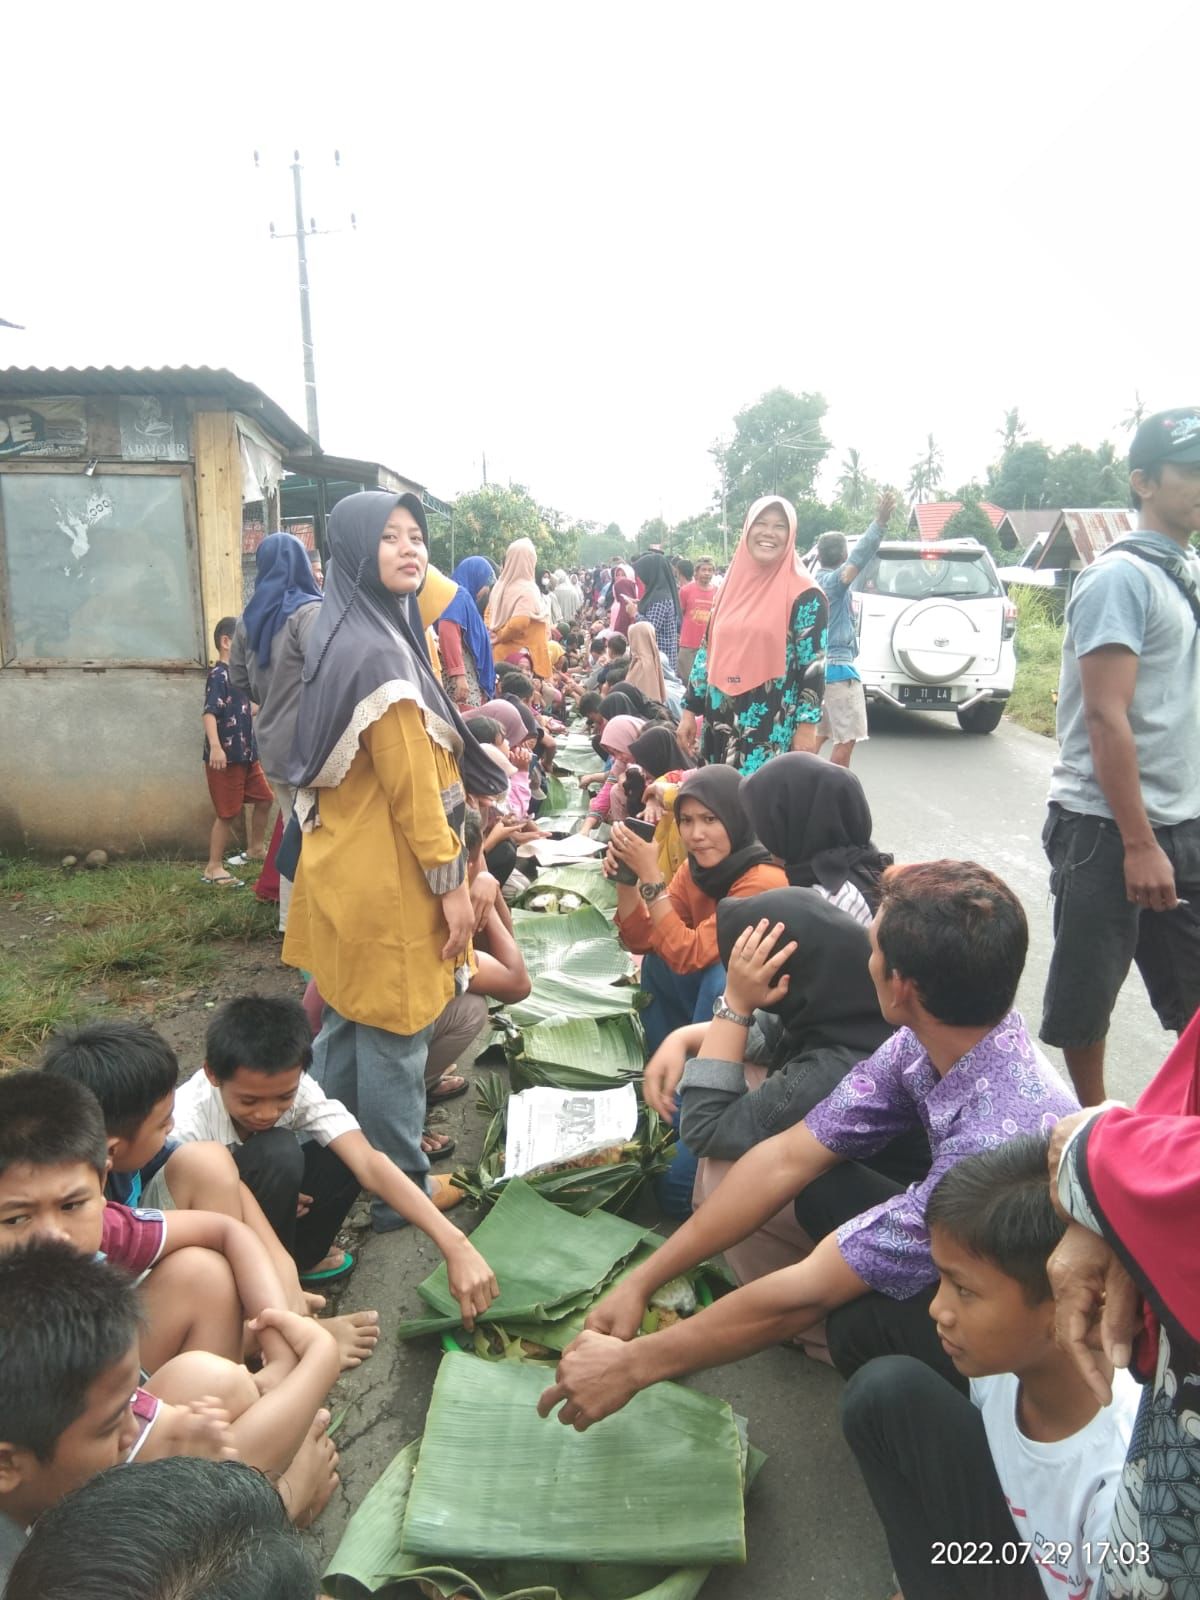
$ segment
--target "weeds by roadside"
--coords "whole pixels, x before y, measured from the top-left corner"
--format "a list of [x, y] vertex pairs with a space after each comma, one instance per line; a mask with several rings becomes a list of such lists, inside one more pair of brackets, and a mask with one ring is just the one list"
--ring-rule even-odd
[[0, 857], [0, 907], [22, 931], [6, 934], [0, 966], [0, 1069], [31, 1059], [50, 1032], [96, 1010], [98, 1002], [120, 1005], [161, 1001], [203, 978], [219, 963], [222, 942], [249, 942], [269, 935], [275, 920], [274, 908], [256, 900], [249, 890], [230, 892], [201, 887], [195, 866], [148, 862], [66, 874], [57, 866]]
[[1024, 726], [1040, 734], [1053, 736], [1055, 731], [1056, 700], [1064, 629], [1061, 615], [1062, 599], [1056, 592], [1014, 583], [1008, 592], [1018, 612], [1016, 639], [1017, 668], [1014, 690], [1007, 704], [1007, 714]]

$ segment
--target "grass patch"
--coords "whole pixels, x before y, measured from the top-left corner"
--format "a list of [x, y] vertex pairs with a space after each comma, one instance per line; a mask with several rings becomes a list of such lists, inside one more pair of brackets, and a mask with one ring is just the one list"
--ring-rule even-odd
[[1064, 626], [1062, 619], [1062, 597], [1058, 592], [1013, 583], [1008, 596], [1016, 605], [1018, 617], [1015, 641], [1017, 666], [1014, 689], [1006, 708], [1009, 715], [1024, 726], [1040, 734], [1053, 736], [1055, 732], [1056, 700], [1059, 680]]
[[113, 1004], [168, 1002], [174, 993], [203, 979], [219, 962], [219, 945], [232, 941], [249, 942], [270, 935], [276, 909], [255, 899], [249, 890], [230, 892], [201, 886], [195, 865], [151, 862], [69, 873], [31, 860], [0, 858], [0, 908], [15, 913], [29, 934], [12, 938], [0, 966], [0, 1069], [31, 1060], [51, 1031], [94, 1013], [99, 998]]

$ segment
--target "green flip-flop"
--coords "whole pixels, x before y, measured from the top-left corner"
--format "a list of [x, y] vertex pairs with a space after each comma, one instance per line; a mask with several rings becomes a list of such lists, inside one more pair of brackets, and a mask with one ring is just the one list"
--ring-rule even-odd
[[339, 1280], [349, 1274], [355, 1264], [355, 1259], [351, 1251], [344, 1251], [345, 1260], [337, 1267], [326, 1269], [322, 1271], [299, 1272], [299, 1283], [303, 1286], [326, 1284]]

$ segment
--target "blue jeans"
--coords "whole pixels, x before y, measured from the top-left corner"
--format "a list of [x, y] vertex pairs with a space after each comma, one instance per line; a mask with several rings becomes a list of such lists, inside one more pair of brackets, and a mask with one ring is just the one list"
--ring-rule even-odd
[[[649, 1051], [653, 1054], [673, 1030], [691, 1023], [711, 1021], [714, 1002], [724, 989], [726, 974], [721, 962], [691, 974], [677, 974], [655, 953], [643, 956], [640, 985], [652, 998], [652, 1004], [641, 1014]], [[680, 1140], [670, 1167], [656, 1182], [656, 1198], [665, 1216], [684, 1220], [691, 1214], [693, 1189], [698, 1162], [696, 1155]], [[679, 1111], [674, 1118], [676, 1135], [679, 1129]]]
[[642, 988], [651, 998], [651, 1005], [640, 1014], [649, 1052], [653, 1054], [662, 1044], [670, 1032], [692, 1023], [711, 1021], [714, 1003], [725, 987], [726, 973], [720, 961], [701, 971], [685, 974], [675, 973], [661, 957], [651, 952], [643, 957], [640, 982]]
[[[411, 1036], [402, 1036], [344, 1018], [327, 1004], [321, 1030], [313, 1044], [312, 1076], [328, 1096], [342, 1102], [358, 1120], [369, 1143], [390, 1158], [423, 1192], [428, 1190], [429, 1160], [420, 1147], [426, 1107], [425, 1067], [434, 1024]], [[381, 1232], [408, 1225], [405, 1219], [376, 1196], [371, 1206], [374, 1231]]]

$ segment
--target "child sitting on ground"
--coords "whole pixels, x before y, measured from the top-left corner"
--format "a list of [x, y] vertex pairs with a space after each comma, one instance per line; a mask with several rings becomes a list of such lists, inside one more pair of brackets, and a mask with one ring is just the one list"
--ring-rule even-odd
[[[296, 1521], [310, 1520], [323, 1507], [336, 1484], [336, 1455], [326, 1433], [330, 1413], [317, 1407], [337, 1374], [336, 1344], [312, 1320], [269, 1311], [297, 1347], [298, 1363], [263, 1397], [246, 1369], [205, 1357], [182, 1356], [139, 1388], [139, 1302], [126, 1274], [60, 1240], [39, 1239], [0, 1255], [0, 1585], [24, 1540], [24, 1529], [65, 1495], [110, 1466], [187, 1454], [221, 1459], [239, 1455], [261, 1471], [280, 1472], [279, 1489]], [[197, 1400], [183, 1397], [193, 1383], [203, 1384]]]
[[[285, 1291], [266, 1251], [250, 1229], [234, 1218], [204, 1211], [164, 1212], [104, 1201], [103, 1185], [108, 1168], [107, 1139], [101, 1109], [94, 1095], [82, 1085], [46, 1072], [24, 1071], [0, 1077], [0, 1252], [37, 1238], [62, 1238], [89, 1256], [99, 1252], [142, 1282], [147, 1318], [141, 1337], [141, 1362], [152, 1373], [183, 1351], [206, 1351], [240, 1363], [244, 1349], [243, 1320], [286, 1305]], [[257, 1335], [264, 1359], [282, 1374], [296, 1364], [295, 1352], [279, 1332], [267, 1324]]]
[[[360, 1188], [379, 1198], [431, 1239], [446, 1258], [451, 1292], [459, 1302], [465, 1325], [471, 1327], [499, 1292], [492, 1271], [467, 1238], [389, 1158], [369, 1144], [356, 1119], [342, 1103], [328, 1097], [307, 1073], [312, 1057], [311, 1033], [301, 1005], [292, 1000], [247, 996], [229, 1002], [215, 1016], [207, 1033], [205, 1067], [179, 1088], [176, 1100], [176, 1131], [183, 1140], [214, 1140], [233, 1149], [240, 1171], [281, 1240], [302, 1265], [327, 1251]], [[303, 1216], [297, 1215], [302, 1195], [307, 1208]]]
[[[112, 1020], [57, 1034], [49, 1041], [40, 1068], [82, 1084], [98, 1098], [105, 1119], [110, 1167], [105, 1185], [106, 1198], [126, 1205], [164, 1211], [216, 1211], [245, 1223], [258, 1236], [275, 1268], [286, 1293], [285, 1308], [304, 1316], [324, 1305], [323, 1297], [304, 1293], [294, 1262], [241, 1178], [234, 1157], [219, 1142], [183, 1142], [171, 1138], [179, 1066], [175, 1053], [163, 1037], [146, 1023]], [[362, 1310], [326, 1320], [325, 1326], [338, 1342], [343, 1369], [355, 1367], [370, 1356], [378, 1339], [378, 1313]]]
[[50, 1595], [77, 1600], [195, 1600], [306, 1599], [319, 1588], [315, 1568], [274, 1487], [261, 1473], [239, 1462], [179, 1457], [142, 1466], [135, 1474], [109, 1468], [39, 1517], [10, 1578], [5, 1600], [45, 1600]]
[[1115, 1496], [1136, 1415], [1139, 1390], [1127, 1371], [1115, 1373], [1112, 1405], [1102, 1409], [1055, 1336], [1055, 1307], [1045, 1267], [1064, 1230], [1048, 1195], [1046, 1139], [1025, 1135], [965, 1160], [950, 1169], [929, 1198], [926, 1216], [940, 1286], [930, 1307], [943, 1347], [959, 1373], [970, 1380], [970, 1400], [934, 1371], [910, 1356], [885, 1356], [867, 1363], [851, 1379], [842, 1398], [843, 1427], [886, 1533], [903, 1600], [947, 1600], [964, 1594], [964, 1561], [970, 1561], [970, 1594], [999, 1600], [1090, 1595], [1096, 1588], [1110, 1533]]

